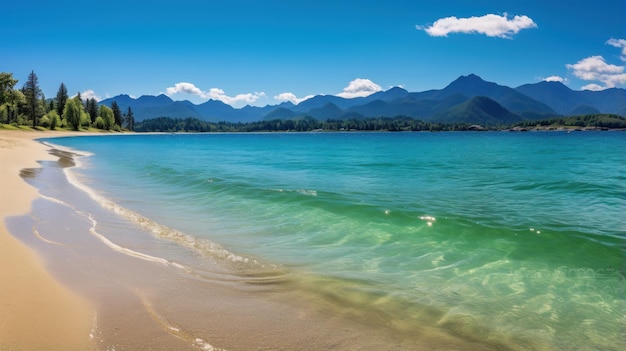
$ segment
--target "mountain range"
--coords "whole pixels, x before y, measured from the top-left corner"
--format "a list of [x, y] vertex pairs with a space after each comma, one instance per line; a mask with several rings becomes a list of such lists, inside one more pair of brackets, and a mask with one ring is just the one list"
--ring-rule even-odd
[[520, 121], [550, 118], [561, 115], [574, 115], [598, 113], [607, 113], [626, 116], [626, 89], [612, 88], [600, 91], [575, 91], [559, 82], [543, 82], [528, 84], [513, 88], [486, 81], [474, 74], [458, 78], [443, 89], [413, 92], [397, 87], [375, 93], [369, 96], [349, 99], [331, 95], [317, 95], [296, 105], [290, 102], [261, 107], [251, 106], [236, 108], [217, 100], [211, 100], [197, 105], [187, 101], [174, 101], [166, 95], [140, 97], [135, 99], [127, 95], [120, 95], [99, 102], [110, 107], [114, 100], [123, 112], [131, 107], [136, 121], [159, 117], [186, 118], [190, 117], [213, 122], [254, 122], [264, 120], [301, 118], [309, 115], [317, 120], [406, 116], [429, 122], [486, 124], [508, 124]]

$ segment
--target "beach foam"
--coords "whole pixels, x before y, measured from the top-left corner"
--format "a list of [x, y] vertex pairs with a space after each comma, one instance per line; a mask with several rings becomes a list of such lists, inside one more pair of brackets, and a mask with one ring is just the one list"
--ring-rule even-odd
[[[205, 239], [198, 239], [194, 237], [156, 222], [134, 211], [123, 207], [101, 195], [97, 192], [79, 180], [75, 173], [68, 168], [63, 168], [69, 183], [87, 194], [104, 208], [108, 209], [147, 230], [157, 237], [174, 241], [187, 247], [192, 248], [208, 256], [225, 260], [235, 263], [252, 264], [259, 264], [255, 259], [234, 254], [217, 244]], [[151, 256], [133, 252], [130, 250], [119, 247], [93, 229], [93, 234], [97, 236], [111, 247], [117, 250], [121, 250], [125, 253], [147, 258]], [[160, 258], [152, 258], [156, 261], [177, 265]], [[90, 219], [94, 224], [94, 229], [97, 224], [96, 220], [90, 217]], [[82, 165], [77, 162], [77, 168]], [[62, 200], [56, 200], [63, 204]]]

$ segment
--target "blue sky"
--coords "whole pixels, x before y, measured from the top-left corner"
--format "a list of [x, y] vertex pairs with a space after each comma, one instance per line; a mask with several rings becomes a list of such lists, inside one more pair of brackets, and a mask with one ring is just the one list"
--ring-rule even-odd
[[529, 0], [513, 1], [416, 1], [343, 1], [339, 0], [295, 1], [131, 1], [78, 2], [59, 0], [55, 1], [10, 1], [2, 5], [0, 27], [2, 41], [0, 71], [13, 73], [21, 88], [32, 69], [37, 74], [40, 86], [47, 97], [54, 97], [62, 81], [70, 92], [102, 99], [120, 94], [133, 96], [167, 94], [174, 99], [201, 103], [213, 97], [235, 106], [276, 104], [286, 100], [297, 102], [311, 95], [360, 96], [399, 85], [410, 91], [441, 89], [459, 76], [474, 73], [486, 80], [513, 87], [546, 79], [559, 80], [574, 90], [626, 87], [626, 0], [564, 1]]

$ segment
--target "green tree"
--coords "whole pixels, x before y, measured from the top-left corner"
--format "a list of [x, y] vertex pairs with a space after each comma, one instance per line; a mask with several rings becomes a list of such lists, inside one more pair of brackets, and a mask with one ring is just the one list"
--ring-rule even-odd
[[114, 124], [115, 124], [121, 127], [123, 125], [122, 118], [122, 114], [119, 106], [116, 101], [113, 101], [111, 105], [111, 108], [113, 112], [114, 118]]
[[14, 89], [15, 84], [17, 84], [18, 80], [13, 78], [12, 73], [0, 72], [0, 105], [7, 103], [9, 98], [8, 95], [10, 91]]
[[13, 78], [12, 73], [0, 72], [0, 107], [4, 107], [7, 112], [7, 123], [11, 123], [12, 117], [17, 106], [16, 106], [20, 99], [19, 98], [21, 93], [13, 88], [17, 84], [18, 80]]
[[40, 126], [45, 128], [49, 128], [50, 124], [50, 120], [48, 116], [47, 115], [43, 115], [40, 119], [39, 122]]
[[89, 115], [85, 110], [81, 111], [80, 125], [85, 128], [89, 128], [92, 123]]
[[[83, 102], [82, 97], [81, 98], [81, 93], [79, 92], [77, 92], [77, 94], [74, 98], [78, 100], [81, 104], [82, 106]], [[84, 108], [84, 105], [83, 106]]]
[[60, 123], [60, 118], [56, 110], [52, 110], [46, 115], [48, 116], [50, 125], [49, 126], [50, 130], [55, 130], [56, 128]]
[[115, 122], [114, 120], [114, 116], [113, 112], [110, 108], [105, 105], [100, 105], [100, 108], [99, 113], [102, 118], [104, 122], [104, 130], [108, 130], [112, 128]]
[[95, 98], [88, 98], [86, 101], [85, 105], [85, 109], [86, 111], [89, 115], [91, 123], [94, 123], [96, 119], [99, 115], [98, 110], [98, 104]]
[[64, 108], [63, 117], [66, 121], [69, 127], [75, 130], [79, 130], [81, 123], [81, 115], [84, 111], [83, 110], [83, 106], [80, 100], [76, 98], [68, 100]]
[[61, 83], [56, 96], [56, 110], [58, 114], [58, 115], [62, 115], [64, 111], [64, 108], [66, 103], [69, 98], [68, 96], [67, 89], [64, 84], [65, 83]]
[[42, 94], [40, 87], [39, 87], [37, 75], [32, 70], [22, 90], [24, 94], [26, 101], [25, 107], [26, 113], [29, 119], [32, 120], [33, 127], [37, 127], [38, 123], [38, 120], [42, 113], [42, 110], [40, 104], [40, 98]]
[[17, 122], [19, 114], [20, 107], [26, 104], [26, 99], [24, 95], [20, 90], [15, 89], [10, 92], [10, 100], [8, 100], [12, 102], [7, 105], [9, 114], [8, 118], [10, 124], [13, 120], [13, 122]]
[[105, 129], [105, 123], [102, 117], [98, 116], [95, 121], [94, 124], [96, 128], [101, 129]]
[[129, 106], [125, 117], [126, 123], [126, 127], [128, 130], [133, 131], [135, 127], [135, 122], [134, 118], [133, 113], [130, 106]]
[[46, 112], [49, 112], [48, 108], [48, 104], [46, 102], [45, 96], [42, 91], [41, 96], [41, 106], [42, 112], [44, 115], [48, 113]]

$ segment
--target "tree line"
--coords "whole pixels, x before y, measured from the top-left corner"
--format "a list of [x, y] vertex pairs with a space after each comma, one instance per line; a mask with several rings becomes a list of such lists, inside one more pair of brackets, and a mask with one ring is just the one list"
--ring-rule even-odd
[[61, 82], [55, 98], [47, 100], [39, 87], [38, 78], [33, 70], [21, 89], [14, 88], [19, 80], [13, 78], [12, 73], [0, 72], [0, 123], [31, 126], [35, 128], [48, 128], [53, 130], [57, 128], [66, 128], [77, 130], [90, 127], [105, 130], [133, 130], [135, 123], [133, 113], [130, 107], [123, 114], [116, 101], [112, 103], [110, 108], [104, 105], [98, 105], [96, 98], [89, 98], [84, 101], [79, 93], [70, 99], [66, 86]]
[[192, 118], [183, 119], [179, 118], [162, 117], [151, 119], [147, 119], [136, 124], [135, 131], [140, 132], [280, 132], [291, 131], [295, 132], [326, 131], [455, 131], [472, 130], [472, 126], [464, 123], [455, 123], [447, 124], [441, 123], [425, 122], [414, 118], [401, 116], [393, 118], [386, 117], [355, 119], [319, 121], [312, 117], [308, 116], [303, 118], [283, 120], [279, 119], [246, 123], [236, 122], [210, 122]]
[[617, 129], [626, 128], [626, 118], [613, 114], [589, 114], [587, 115], [559, 117], [549, 119], [529, 121], [525, 121], [517, 124], [517, 126], [526, 127], [543, 126], [541, 127], [550, 126], [560, 126], [583, 127], [591, 127]]
[[524, 127], [528, 128], [553, 126], [558, 127], [592, 127], [616, 129], [621, 128], [626, 128], [626, 117], [610, 114], [593, 114], [595, 115], [574, 116], [536, 121], [527, 121], [511, 125], [488, 126], [484, 127], [465, 123], [448, 123], [426, 122], [410, 117], [400, 116], [392, 118], [388, 117], [321, 121], [309, 116], [303, 118], [286, 120], [278, 119], [246, 123], [236, 122], [212, 122], [200, 120], [196, 118], [178, 118], [162, 117], [151, 119], [147, 119], [136, 124], [135, 131], [140, 132], [283, 132], [287, 131], [300, 132], [307, 132], [320, 130], [329, 131], [446, 131], [506, 130], [515, 127]]

